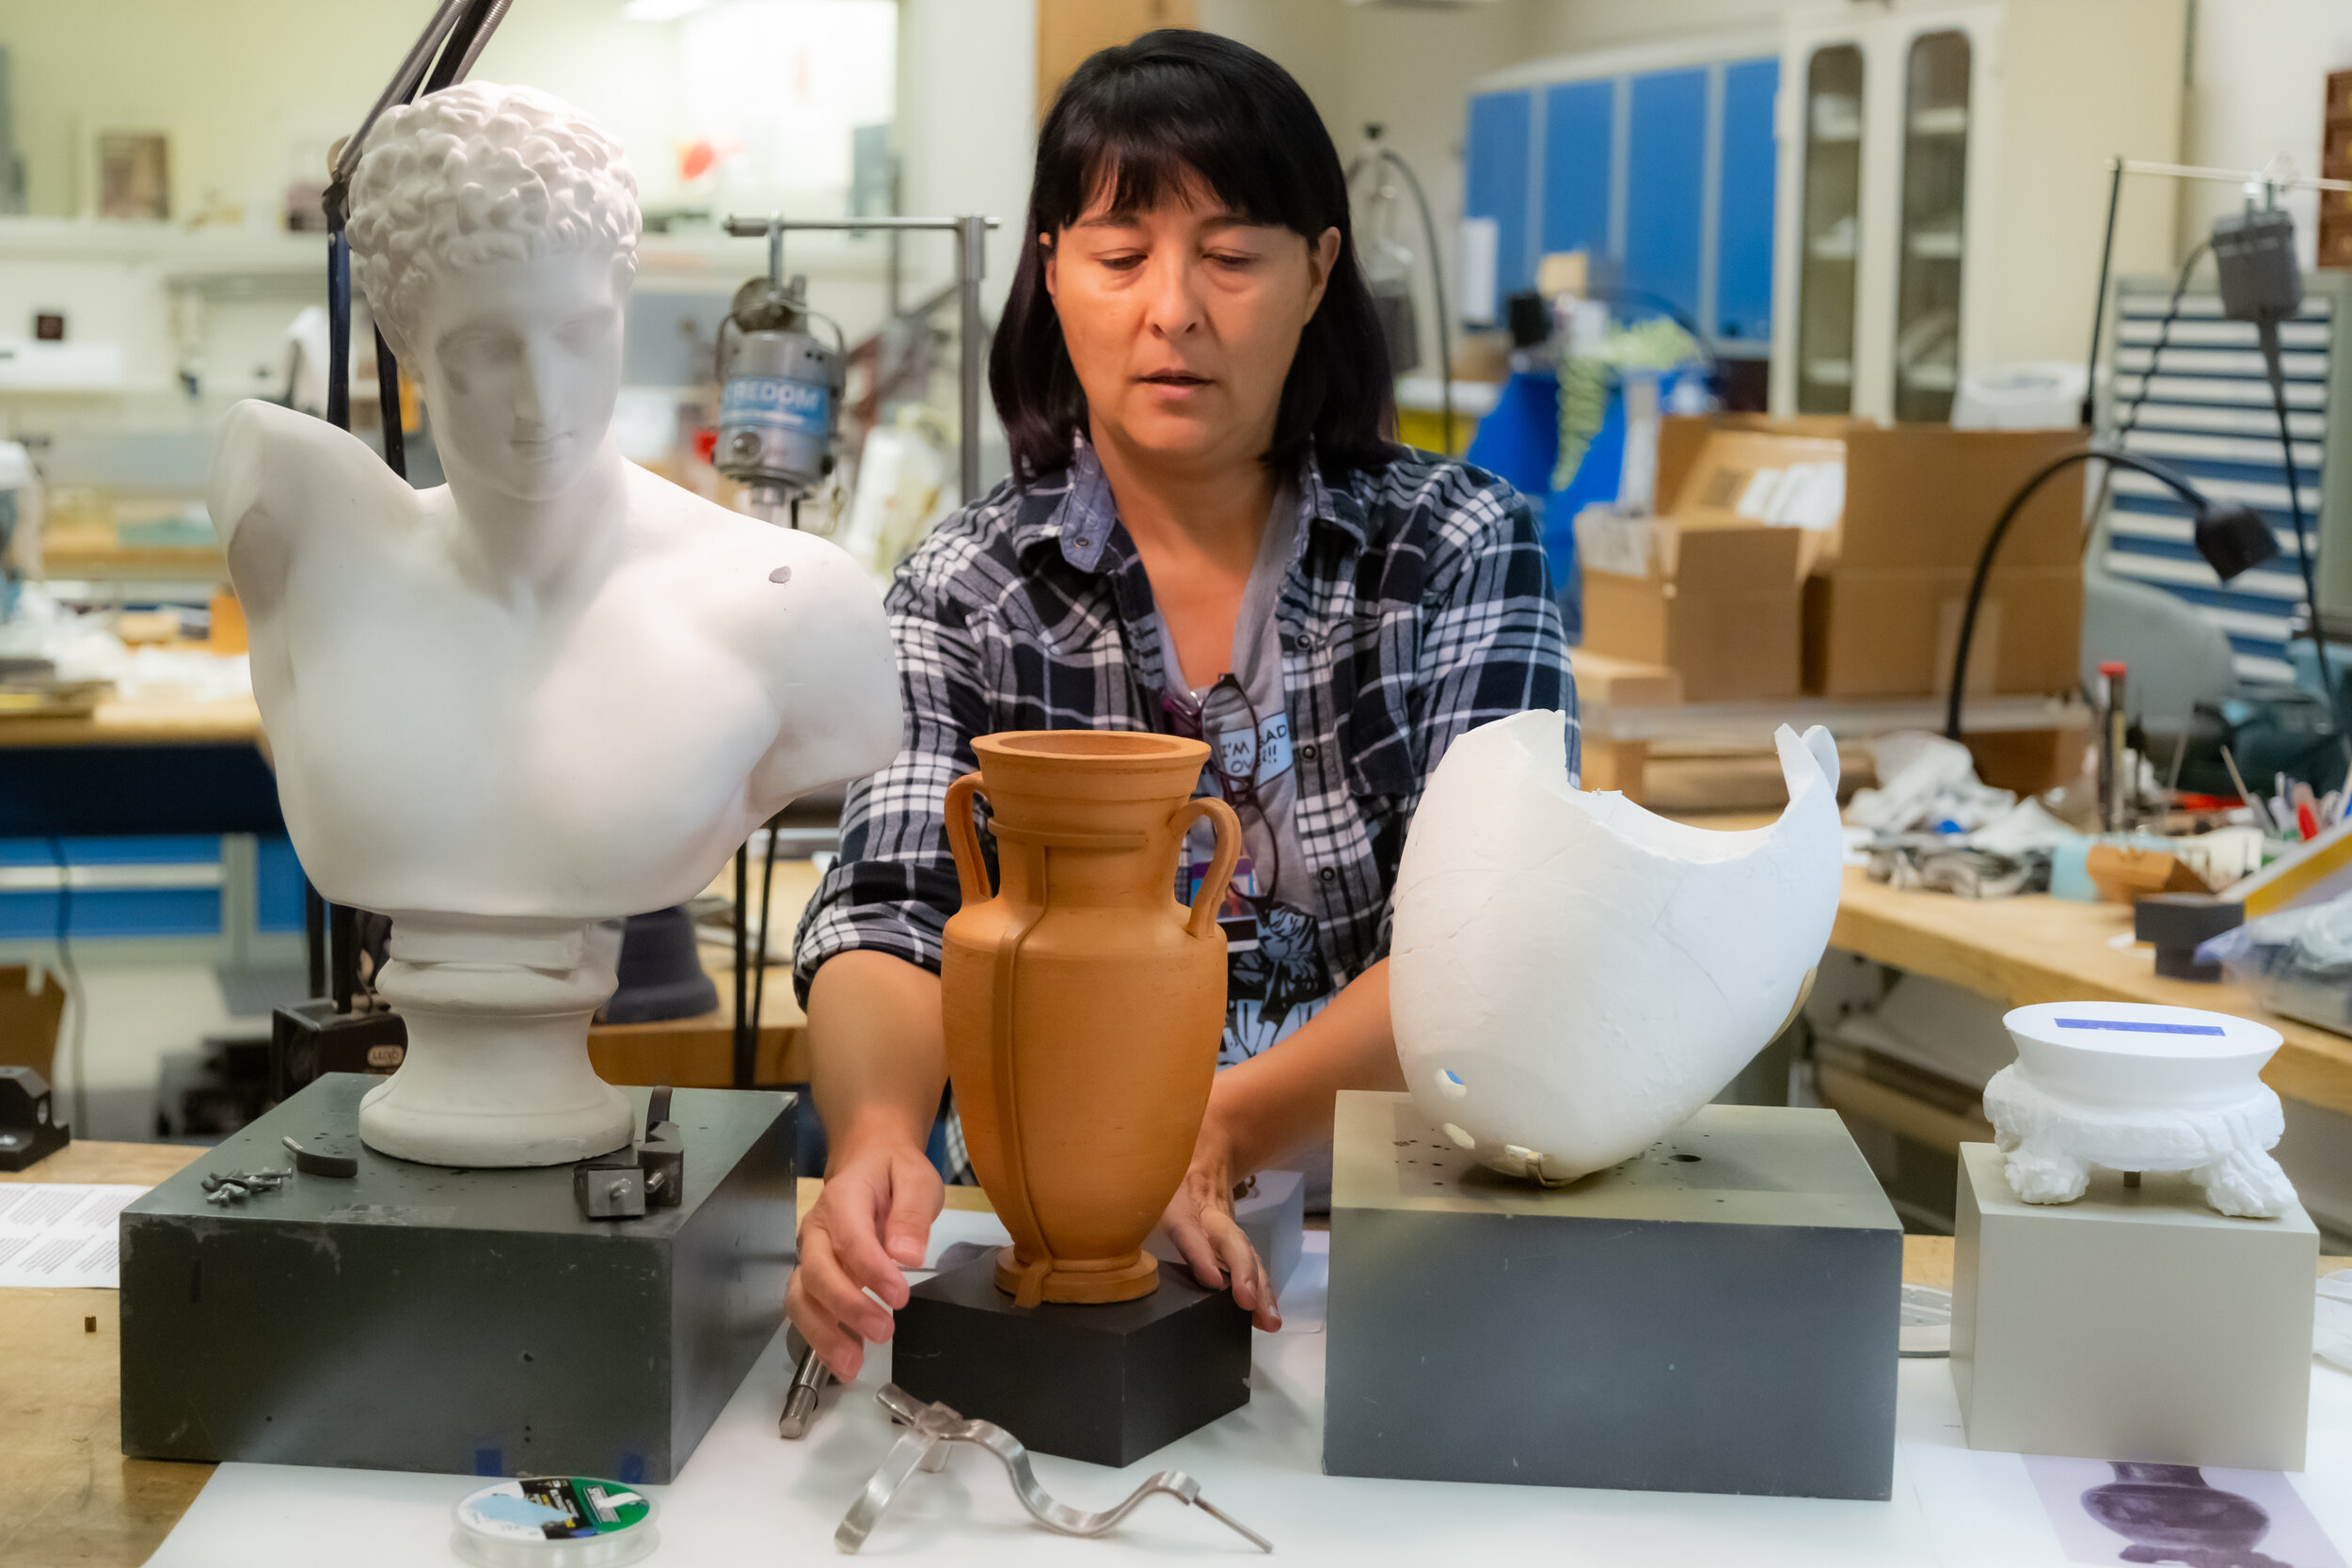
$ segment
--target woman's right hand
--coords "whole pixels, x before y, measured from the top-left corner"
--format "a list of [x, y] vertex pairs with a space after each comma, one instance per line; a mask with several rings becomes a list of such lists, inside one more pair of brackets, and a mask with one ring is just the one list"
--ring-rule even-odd
[[820, 1195], [799, 1227], [799, 1259], [787, 1288], [787, 1314], [830, 1370], [847, 1384], [862, 1370], [866, 1344], [889, 1340], [896, 1312], [910, 1297], [902, 1269], [922, 1266], [931, 1225], [944, 1205], [944, 1182], [920, 1148], [890, 1139], [841, 1151], [832, 1159]]

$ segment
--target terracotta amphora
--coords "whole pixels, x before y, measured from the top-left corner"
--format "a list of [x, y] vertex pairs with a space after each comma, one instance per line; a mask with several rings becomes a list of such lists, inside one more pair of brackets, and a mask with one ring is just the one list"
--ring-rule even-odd
[[[942, 981], [947, 1061], [971, 1163], [1015, 1243], [999, 1254], [995, 1281], [1021, 1304], [1135, 1300], [1157, 1288], [1157, 1260], [1140, 1248], [1186, 1171], [1214, 1079], [1225, 1011], [1226, 944], [1215, 918], [1242, 846], [1238, 818], [1221, 800], [1191, 798], [1209, 752], [1200, 741], [1143, 733], [1059, 730], [997, 733], [974, 741], [981, 770], [958, 780], [946, 795], [946, 821], [961, 884], [962, 908], [946, 925]], [[1178, 855], [1189, 827], [1204, 816], [1216, 826], [1216, 859], [1189, 911], [1174, 896]], [[972, 810], [976, 794], [992, 805], [1001, 885], [992, 892]]]

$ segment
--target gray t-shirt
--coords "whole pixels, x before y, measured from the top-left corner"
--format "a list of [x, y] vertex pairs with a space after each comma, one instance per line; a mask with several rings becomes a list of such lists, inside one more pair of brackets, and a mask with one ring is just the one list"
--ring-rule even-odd
[[[1297, 491], [1287, 485], [1278, 490], [1235, 621], [1231, 671], [1240, 693], [1217, 681], [1189, 690], [1191, 710], [1242, 825], [1248, 870], [1234, 878], [1254, 913], [1225, 922], [1231, 963], [1228, 1017], [1218, 1065], [1232, 1066], [1276, 1045], [1321, 1010], [1333, 990], [1312, 918], [1303, 912], [1309, 869], [1295, 824], [1296, 781], [1276, 609], [1296, 550], [1300, 516]], [[1287, 1161], [1306, 1174], [1308, 1208], [1320, 1213], [1328, 1208], [1330, 1152], [1327, 1143]], [[1187, 840], [1178, 891], [1185, 897], [1211, 857], [1214, 834], [1203, 825]], [[1164, 616], [1160, 622], [1162, 661], [1173, 690], [1185, 679]]]
[[[1295, 550], [1299, 518], [1296, 491], [1287, 485], [1278, 489], [1236, 618], [1230, 670], [1241, 687], [1238, 700], [1230, 689], [1219, 692], [1216, 681], [1190, 690], [1191, 705], [1231, 799], [1235, 782], [1254, 778], [1254, 808], [1239, 810], [1250, 874], [1241, 885], [1260, 895], [1277, 895], [1306, 875], [1306, 863], [1294, 823], [1296, 785], [1276, 609]], [[1185, 677], [1164, 616], [1160, 622], [1163, 665], [1174, 685]], [[1200, 832], [1188, 847], [1187, 861], [1206, 860], [1210, 835]]]

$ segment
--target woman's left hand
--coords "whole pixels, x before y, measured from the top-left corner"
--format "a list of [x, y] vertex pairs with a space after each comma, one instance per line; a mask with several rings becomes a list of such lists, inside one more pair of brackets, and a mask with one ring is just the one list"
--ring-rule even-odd
[[1272, 1282], [1262, 1259], [1233, 1216], [1232, 1161], [1224, 1138], [1216, 1131], [1214, 1115], [1202, 1127], [1190, 1168], [1167, 1209], [1163, 1222], [1200, 1286], [1213, 1290], [1231, 1284], [1235, 1302], [1252, 1312], [1254, 1327], [1270, 1333], [1279, 1329], [1281, 1321]]

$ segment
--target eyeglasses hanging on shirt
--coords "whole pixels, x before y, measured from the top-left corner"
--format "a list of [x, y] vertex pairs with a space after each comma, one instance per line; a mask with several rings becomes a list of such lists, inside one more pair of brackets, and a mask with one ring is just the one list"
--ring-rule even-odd
[[[1289, 1005], [1320, 993], [1314, 915], [1278, 900], [1280, 879], [1280, 835], [1261, 791], [1293, 766], [1290, 722], [1286, 710], [1262, 715], [1234, 673], [1227, 672], [1200, 698], [1163, 691], [1160, 704], [1174, 732], [1203, 740], [1211, 747], [1210, 773], [1222, 796], [1242, 815], [1246, 830], [1255, 819], [1252, 851], [1237, 868], [1218, 915], [1229, 953], [1229, 1000]], [[1179, 868], [1177, 896], [1188, 902], [1207, 870], [1206, 846], [1196, 855], [1188, 845]], [[1267, 863], [1261, 878], [1254, 850], [1263, 844]]]

